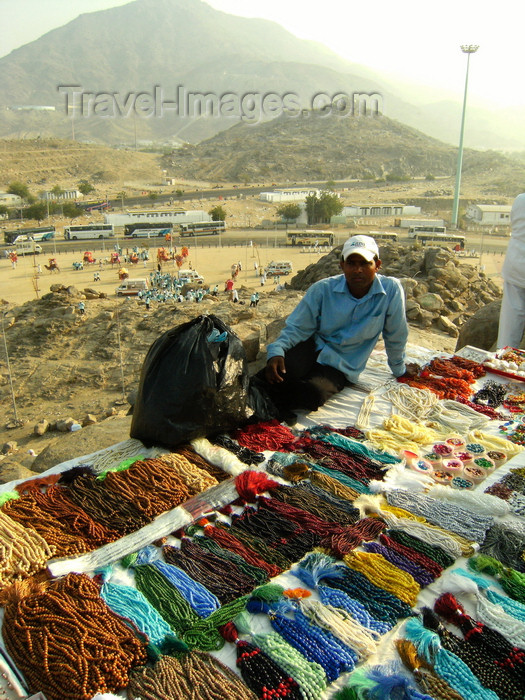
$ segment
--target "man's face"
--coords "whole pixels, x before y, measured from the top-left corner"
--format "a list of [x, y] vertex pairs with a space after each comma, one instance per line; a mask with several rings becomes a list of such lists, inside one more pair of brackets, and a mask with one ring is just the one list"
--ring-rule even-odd
[[352, 253], [345, 260], [340, 262], [341, 269], [344, 275], [350, 292], [354, 297], [359, 298], [363, 297], [369, 290], [374, 280], [375, 276], [381, 265], [381, 260], [373, 260], [369, 262], [356, 253]]

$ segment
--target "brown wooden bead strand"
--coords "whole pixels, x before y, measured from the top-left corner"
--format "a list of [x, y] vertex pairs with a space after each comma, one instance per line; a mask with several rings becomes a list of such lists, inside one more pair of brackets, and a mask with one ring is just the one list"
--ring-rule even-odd
[[201, 652], [194, 651], [178, 659], [165, 656], [158, 661], [153, 668], [140, 668], [132, 672], [126, 695], [129, 700], [139, 699], [144, 700], [195, 700], [256, 700], [256, 696], [233, 671], [212, 656]]
[[126, 687], [129, 681], [129, 673], [132, 667], [145, 662], [146, 654], [144, 646], [119, 617], [114, 614], [100, 597], [98, 585], [85, 575], [70, 574], [64, 578], [53, 582], [39, 583], [30, 578], [15, 584], [1, 594], [1, 602], [6, 604], [2, 630], [3, 639], [7, 650], [24, 676], [31, 692], [42, 691], [48, 700], [89, 700], [97, 693], [115, 692]]
[[230, 479], [231, 476], [218, 467], [208, 462], [202, 457], [188, 444], [179, 447], [175, 452], [186, 458], [190, 462], [209, 474], [217, 480], [217, 482], [221, 482]]
[[90, 550], [83, 538], [67, 531], [65, 524], [61, 521], [53, 517], [40, 506], [32, 495], [27, 494], [6, 502], [1, 508], [4, 513], [24, 526], [32, 528], [42, 536], [50, 546], [54, 547], [57, 556], [67, 556], [81, 554]]

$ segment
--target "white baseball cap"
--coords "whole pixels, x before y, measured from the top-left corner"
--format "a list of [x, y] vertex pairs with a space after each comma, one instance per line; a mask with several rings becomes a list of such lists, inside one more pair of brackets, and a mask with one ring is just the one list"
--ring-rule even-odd
[[376, 255], [379, 259], [379, 250], [375, 241], [372, 237], [364, 235], [357, 235], [350, 238], [343, 244], [342, 255], [344, 261], [350, 255], [354, 253], [359, 255], [369, 262], [373, 260]]

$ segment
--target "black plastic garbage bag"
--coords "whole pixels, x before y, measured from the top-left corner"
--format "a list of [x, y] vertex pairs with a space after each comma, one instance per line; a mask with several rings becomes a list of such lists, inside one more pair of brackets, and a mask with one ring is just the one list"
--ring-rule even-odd
[[245, 352], [241, 341], [218, 317], [211, 315], [203, 315], [166, 332], [152, 344], [143, 363], [136, 402], [134, 406], [130, 436], [140, 440], [147, 446], [163, 446], [170, 449], [192, 439], [230, 430], [246, 423], [253, 413], [248, 404], [248, 391], [249, 379]]

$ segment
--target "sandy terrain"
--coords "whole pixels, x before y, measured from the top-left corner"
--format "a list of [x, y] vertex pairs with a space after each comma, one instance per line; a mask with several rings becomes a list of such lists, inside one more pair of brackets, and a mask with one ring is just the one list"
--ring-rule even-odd
[[[108, 257], [109, 253], [86, 246], [86, 250], [92, 249], [98, 262], [93, 265], [85, 265], [83, 270], [73, 270], [73, 262], [81, 260], [82, 253], [60, 253], [56, 256], [60, 269], [59, 273], [47, 271], [44, 266], [48, 261], [48, 255], [19, 257], [16, 269], [12, 269], [10, 260], [0, 259], [0, 298], [16, 305], [34, 299], [48, 292], [51, 284], [73, 285], [80, 290], [90, 287], [114, 297], [118, 282], [118, 265], [112, 268], [110, 264], [104, 262], [101, 268], [98, 261]], [[291, 260], [294, 271], [298, 271], [317, 261], [324, 253], [319, 253], [282, 247], [277, 249], [265, 240], [250, 247], [245, 243], [230, 247], [190, 246], [190, 254], [183, 268], [188, 267], [190, 263], [205, 279], [205, 285], [213, 286], [219, 284], [221, 291], [230, 274], [232, 263], [241, 262], [242, 270], [237, 279], [237, 288], [244, 286], [249, 289], [260, 288], [260, 282], [254, 270], [254, 262], [259, 266], [264, 266], [272, 260]], [[144, 267], [142, 262], [136, 265], [126, 265], [131, 278], [148, 277], [150, 272], [156, 269], [156, 260], [151, 258]], [[163, 264], [163, 271], [175, 274], [178, 268], [173, 260]], [[100, 272], [101, 282], [93, 282], [94, 272]], [[267, 290], [273, 286], [273, 282], [270, 278], [266, 284]], [[151, 250], [155, 258], [156, 247], [151, 246]], [[38, 264], [42, 270], [39, 274]]]
[[[65, 247], [58, 242], [56, 258], [61, 272], [48, 272], [44, 267], [53, 253], [45, 253], [41, 255], [20, 257], [14, 270], [9, 260], [0, 257], [0, 298], [12, 304], [20, 304], [46, 294], [52, 284], [74, 285], [79, 290], [90, 287], [114, 297], [118, 282], [118, 266], [112, 267], [108, 262], [100, 262], [108, 259], [111, 247], [106, 244], [103, 251], [97, 240], [96, 246], [85, 246], [85, 250], [92, 250], [97, 261], [95, 265], [85, 265], [83, 270], [74, 270], [73, 263], [82, 260], [82, 252], [59, 252]], [[237, 288], [260, 289], [260, 281], [254, 270], [254, 264], [263, 267], [273, 260], [291, 260], [294, 273], [305, 268], [310, 264], [317, 262], [324, 252], [316, 252], [313, 248], [277, 247], [273, 231], [240, 231], [236, 234], [239, 241], [236, 245], [217, 247], [217, 241], [201, 239], [196, 246], [189, 246], [190, 254], [183, 268], [190, 265], [204, 277], [205, 284], [212, 287], [218, 283], [221, 291], [231, 272], [232, 263], [241, 262], [242, 270], [237, 279]], [[150, 243], [150, 258], [145, 267], [142, 262], [136, 265], [126, 265], [131, 278], [147, 277], [156, 267], [156, 255], [157, 245]], [[484, 270], [497, 284], [501, 283], [500, 272], [503, 261], [503, 254], [484, 254], [482, 262]], [[352, 232], [340, 230], [336, 234], [336, 243], [342, 243]], [[163, 270], [177, 273], [177, 267], [173, 260], [164, 264]], [[479, 258], [465, 258], [465, 262], [474, 265], [479, 265]], [[93, 282], [94, 271], [100, 273], [101, 282]], [[265, 285], [269, 290], [274, 284], [270, 278]], [[276, 234], [282, 237], [282, 231]]]

